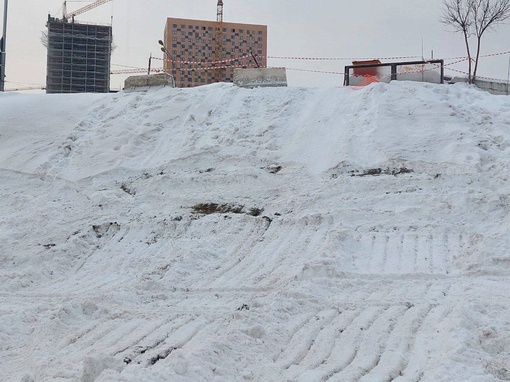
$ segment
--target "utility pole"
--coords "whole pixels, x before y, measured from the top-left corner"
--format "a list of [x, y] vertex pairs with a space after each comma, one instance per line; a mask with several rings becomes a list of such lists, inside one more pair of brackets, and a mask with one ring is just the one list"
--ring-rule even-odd
[[[159, 40], [158, 42], [161, 46], [161, 50], [166, 56], [165, 62], [167, 62], [171, 67], [171, 76], [172, 74], [174, 84], [176, 84], [175, 70], [174, 61], [173, 61], [169, 51], [168, 50], [166, 46], [162, 40]], [[164, 65], [164, 69], [166, 67], [165, 63]], [[151, 57], [152, 59], [152, 54]]]
[[4, 11], [3, 28], [3, 32], [2, 37], [0, 40], [0, 91], [3, 92], [5, 91], [5, 78], [6, 56], [6, 38], [7, 24], [7, 20], [8, 0], [4, 0]]

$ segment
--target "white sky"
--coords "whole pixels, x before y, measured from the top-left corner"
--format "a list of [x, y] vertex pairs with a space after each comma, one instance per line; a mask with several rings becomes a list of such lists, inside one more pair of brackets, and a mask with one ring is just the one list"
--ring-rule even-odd
[[[368, 57], [421, 56], [423, 38], [425, 57], [429, 59], [432, 48], [436, 59], [466, 55], [460, 35], [452, 33], [438, 21], [441, 13], [442, 0], [388, 0], [384, 1], [366, 0], [247, 0], [241, 1], [225, 0], [224, 20], [228, 22], [263, 24], [268, 25], [268, 56], [326, 57]], [[166, 17], [174, 17], [211, 20], [216, 19], [216, 0], [114, 0], [110, 3], [78, 16], [76, 20], [82, 22], [109, 23], [112, 15], [115, 50], [112, 56], [112, 69], [123, 69], [119, 65], [146, 67], [150, 53], [162, 57], [157, 41], [162, 38]], [[36, 0], [16, 1], [11, 0], [9, 4], [7, 32], [7, 78], [6, 89], [45, 84], [46, 62], [46, 49], [39, 40], [45, 28], [48, 13], [60, 17], [62, 0]], [[343, 84], [343, 76], [288, 70], [289, 84], [293, 86], [334, 86]], [[268, 65], [273, 66], [284, 66], [291, 68], [343, 72], [344, 65], [349, 65], [350, 61], [319, 62], [307, 61], [294, 61], [270, 59]], [[510, 51], [510, 24], [506, 23], [485, 37], [482, 54]], [[482, 59], [479, 75], [507, 79], [509, 64], [509, 55]], [[126, 75], [112, 75], [111, 88], [119, 89]], [[75, 10], [91, 2], [68, 2], [68, 11]], [[451, 67], [462, 70], [466, 70], [466, 64], [462, 63]], [[153, 66], [161, 66], [157, 60]], [[3, 0], [0, 8], [3, 13]]]

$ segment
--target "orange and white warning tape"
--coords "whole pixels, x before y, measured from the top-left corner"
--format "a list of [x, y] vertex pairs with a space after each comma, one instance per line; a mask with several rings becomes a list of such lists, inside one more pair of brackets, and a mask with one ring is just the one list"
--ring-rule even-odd
[[480, 58], [491, 57], [497, 56], [506, 55], [510, 54], [510, 51], [506, 51], [504, 52], [494, 53], [480, 56]]
[[[112, 74], [132, 74], [143, 73], [147, 73], [148, 70], [145, 68], [135, 68], [131, 69], [117, 70], [113, 70], [109, 73]], [[164, 69], [162, 68], [158, 68], [160, 69], [151, 69], [150, 72], [155, 73], [159, 73], [164, 72]]]
[[245, 64], [241, 65], [229, 65], [219, 66], [203, 67], [183, 68], [175, 68], [174, 70], [185, 72], [186, 71], [209, 71], [221, 69], [229, 69], [239, 68], [256, 67], [256, 65], [254, 64]]
[[[257, 59], [266, 59], [289, 60], [314, 61], [342, 61], [365, 60], [385, 60], [408, 59], [416, 59], [423, 58], [420, 56], [404, 56], [382, 57], [364, 57], [366, 58], [358, 57], [308, 57], [286, 56], [256, 56]], [[171, 63], [175, 65], [205, 65], [209, 67], [213, 65], [238, 61], [246, 59], [251, 59], [251, 54], [245, 54], [233, 58], [207, 62], [201, 61], [177, 60], [163, 58], [153, 57], [153, 59]], [[510, 51], [505, 51], [503, 52], [493, 53], [480, 56], [482, 58], [492, 57], [510, 54]], [[444, 60], [461, 60], [460, 62], [468, 59], [466, 57], [460, 56], [458, 57], [445, 58]]]
[[[256, 66], [253, 64], [244, 64], [240, 65], [230, 65], [218, 66], [204, 67], [182, 68], [175, 68], [169, 71], [167, 71], [162, 68], [155, 69], [151, 69], [150, 72], [158, 73], [165, 72], [171, 74], [172, 71], [186, 72], [187, 71], [191, 72], [194, 71], [210, 71], [214, 70], [223, 69], [245, 68], [249, 67], [251, 68]], [[112, 74], [127, 74], [146, 73], [148, 69], [140, 68], [135, 69], [117, 70], [109, 72]]]
[[389, 57], [363, 58], [349, 57], [338, 58], [334, 57], [302, 57], [280, 56], [267, 56], [268, 59], [296, 60], [315, 61], [335, 61], [366, 60], [382, 60], [405, 59], [410, 59], [421, 58], [421, 56], [411, 56]]
[[[218, 64], [227, 64], [243, 60], [251, 60], [251, 54], [245, 54], [240, 56], [224, 60], [207, 62], [199, 61], [191, 61], [175, 60], [153, 57], [153, 59], [169, 62], [173, 64], [188, 65], [194, 65], [199, 66], [186, 68], [181, 67], [173, 68], [173, 70], [186, 71], [184, 70], [195, 71], [205, 71], [232, 68], [255, 67], [252, 62], [235, 65], [229, 65], [215, 66]], [[278, 59], [291, 60], [314, 61], [327, 61], [370, 60], [411, 59], [422, 58], [418, 56], [405, 56], [368, 58], [350, 57], [346, 58], [322, 57], [302, 57], [280, 56], [256, 56], [257, 59]], [[467, 57], [451, 57], [443, 60], [457, 60], [454, 62], [444, 64], [446, 69], [455, 71], [466, 75], [468, 73], [447, 67], [469, 60]], [[329, 71], [298, 68], [291, 68], [287, 67], [288, 70], [339, 75], [344, 75], [344, 72]], [[148, 69], [138, 68], [131, 69], [111, 71], [111, 74], [120, 74], [143, 73]], [[480, 58], [492, 57], [506, 55], [510, 54], [510, 51], [493, 53], [480, 56]], [[434, 63], [434, 68], [423, 70], [422, 68], [408, 73], [415, 73], [434, 70], [441, 66]], [[477, 76], [483, 78], [491, 80], [502, 81], [501, 79]], [[154, 69], [150, 72], [164, 72], [164, 69]], [[388, 77], [388, 75], [380, 78]]]
[[[251, 58], [251, 56], [247, 54], [238, 57], [216, 61], [211, 61], [207, 62], [201, 61], [194, 61], [174, 60], [170, 59], [160, 58], [153, 57], [153, 59], [160, 60], [167, 62], [170, 62], [174, 64], [189, 65], [211, 65], [216, 64], [227, 63], [236, 61], [248, 58]], [[260, 55], [255, 57], [260, 58]]]
[[[500, 82], [503, 83], [510, 83], [510, 81], [501, 79], [488, 77], [480, 76], [477, 75], [476, 78], [483, 79]], [[467, 72], [451, 68], [446, 68], [450, 71], [453, 71], [467, 76], [469, 75]]]
[[307, 72], [320, 73], [325, 74], [344, 75], [344, 73], [342, 72], [326, 71], [307, 69], [295, 68], [291, 68], [287, 67], [285, 69], [289, 70]]
[[463, 58], [458, 60], [454, 62], [446, 64], [444, 64], [445, 67], [453, 65], [466, 61], [468, 61], [468, 58], [466, 57]]

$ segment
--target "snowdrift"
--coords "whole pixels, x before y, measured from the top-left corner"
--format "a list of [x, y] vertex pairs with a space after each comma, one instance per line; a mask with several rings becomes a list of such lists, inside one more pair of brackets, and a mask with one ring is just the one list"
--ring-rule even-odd
[[361, 88], [290, 88], [242, 89], [221, 83], [192, 89], [163, 89], [145, 92], [101, 95], [0, 95], [0, 381], [194, 381], [460, 381], [510, 381], [510, 158], [510, 98], [488, 94], [471, 87], [395, 82]]

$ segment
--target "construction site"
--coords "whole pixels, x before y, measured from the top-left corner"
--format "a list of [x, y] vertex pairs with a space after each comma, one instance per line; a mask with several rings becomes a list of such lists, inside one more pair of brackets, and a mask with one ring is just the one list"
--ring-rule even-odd
[[[41, 58], [46, 60], [45, 85], [25, 82], [17, 82], [28, 87], [17, 86], [8, 90], [44, 90], [48, 93], [104, 93], [133, 87], [135, 83], [144, 87], [165, 86], [183, 88], [200, 86], [218, 82], [225, 82], [247, 87], [270, 86], [287, 86], [287, 71], [307, 73], [300, 78], [330, 77], [335, 84], [347, 86], [365, 86], [375, 82], [389, 82], [397, 80], [442, 83], [465, 82], [467, 73], [451, 66], [465, 64], [469, 58], [460, 56], [435, 60], [433, 49], [429, 59], [425, 58], [422, 42], [422, 55], [388, 55], [361, 57], [314, 57], [303, 54], [295, 55], [268, 55], [268, 26], [260, 24], [224, 21], [224, 0], [210, 0], [211, 17], [216, 4], [216, 19], [205, 20], [187, 18], [187, 13], [170, 12], [181, 17], [163, 15], [165, 22], [160, 28], [154, 28], [143, 44], [136, 46], [127, 32], [119, 47], [127, 57], [121, 58], [117, 50], [117, 63], [112, 64], [113, 30], [113, 0], [84, 1], [87, 5], [80, 7], [73, 4], [82, 0], [61, 2], [61, 10], [48, 15], [43, 42], [46, 48]], [[509, 94], [510, 60], [507, 81], [496, 78], [476, 76], [475, 85], [495, 94]], [[7, 4], [5, 0], [3, 34], [0, 39], [0, 92], [5, 83]], [[108, 3], [112, 4], [111, 17], [102, 19], [102, 24], [95, 22], [107, 13], [102, 10], [93, 16], [91, 22], [84, 22], [80, 16]], [[482, 55], [481, 59], [508, 55], [510, 51]], [[127, 87], [124, 75], [136, 75]], [[162, 49], [158, 55], [150, 53], [153, 48]], [[122, 31], [116, 23], [117, 36], [122, 36]], [[130, 50], [136, 52], [136, 58], [129, 57]], [[130, 31], [129, 18], [124, 28]], [[148, 66], [144, 65], [146, 54], [149, 59]], [[41, 79], [45, 71], [41, 65]], [[453, 72], [445, 75], [445, 70]], [[291, 63], [300, 63], [297, 67]], [[160, 35], [159, 46], [156, 44]]]
[[47, 35], [47, 66], [46, 93], [82, 93], [86, 92], [99, 93], [110, 92], [110, 75], [112, 40], [112, 26], [82, 24], [74, 21], [76, 16], [107, 2], [111, 0], [101, 0], [68, 14], [66, 3], [64, 3], [62, 19], [48, 16], [47, 26], [48, 30]]
[[[164, 42], [160, 40], [163, 53], [163, 71], [172, 76], [172, 85], [178, 87], [193, 87], [218, 82], [234, 82], [234, 70], [241, 68], [267, 68], [267, 25], [228, 23], [223, 21], [223, 0], [218, 0], [217, 7], [216, 21], [168, 18], [164, 29]], [[81, 93], [86, 92], [105, 93], [110, 91], [111, 58], [112, 46], [112, 26], [76, 22], [75, 17], [106, 3], [112, 0], [98, 0], [75, 11], [67, 11], [67, 2], [63, 3], [61, 19], [48, 14], [47, 29], [47, 64], [46, 93]], [[148, 73], [156, 71], [149, 68]]]

